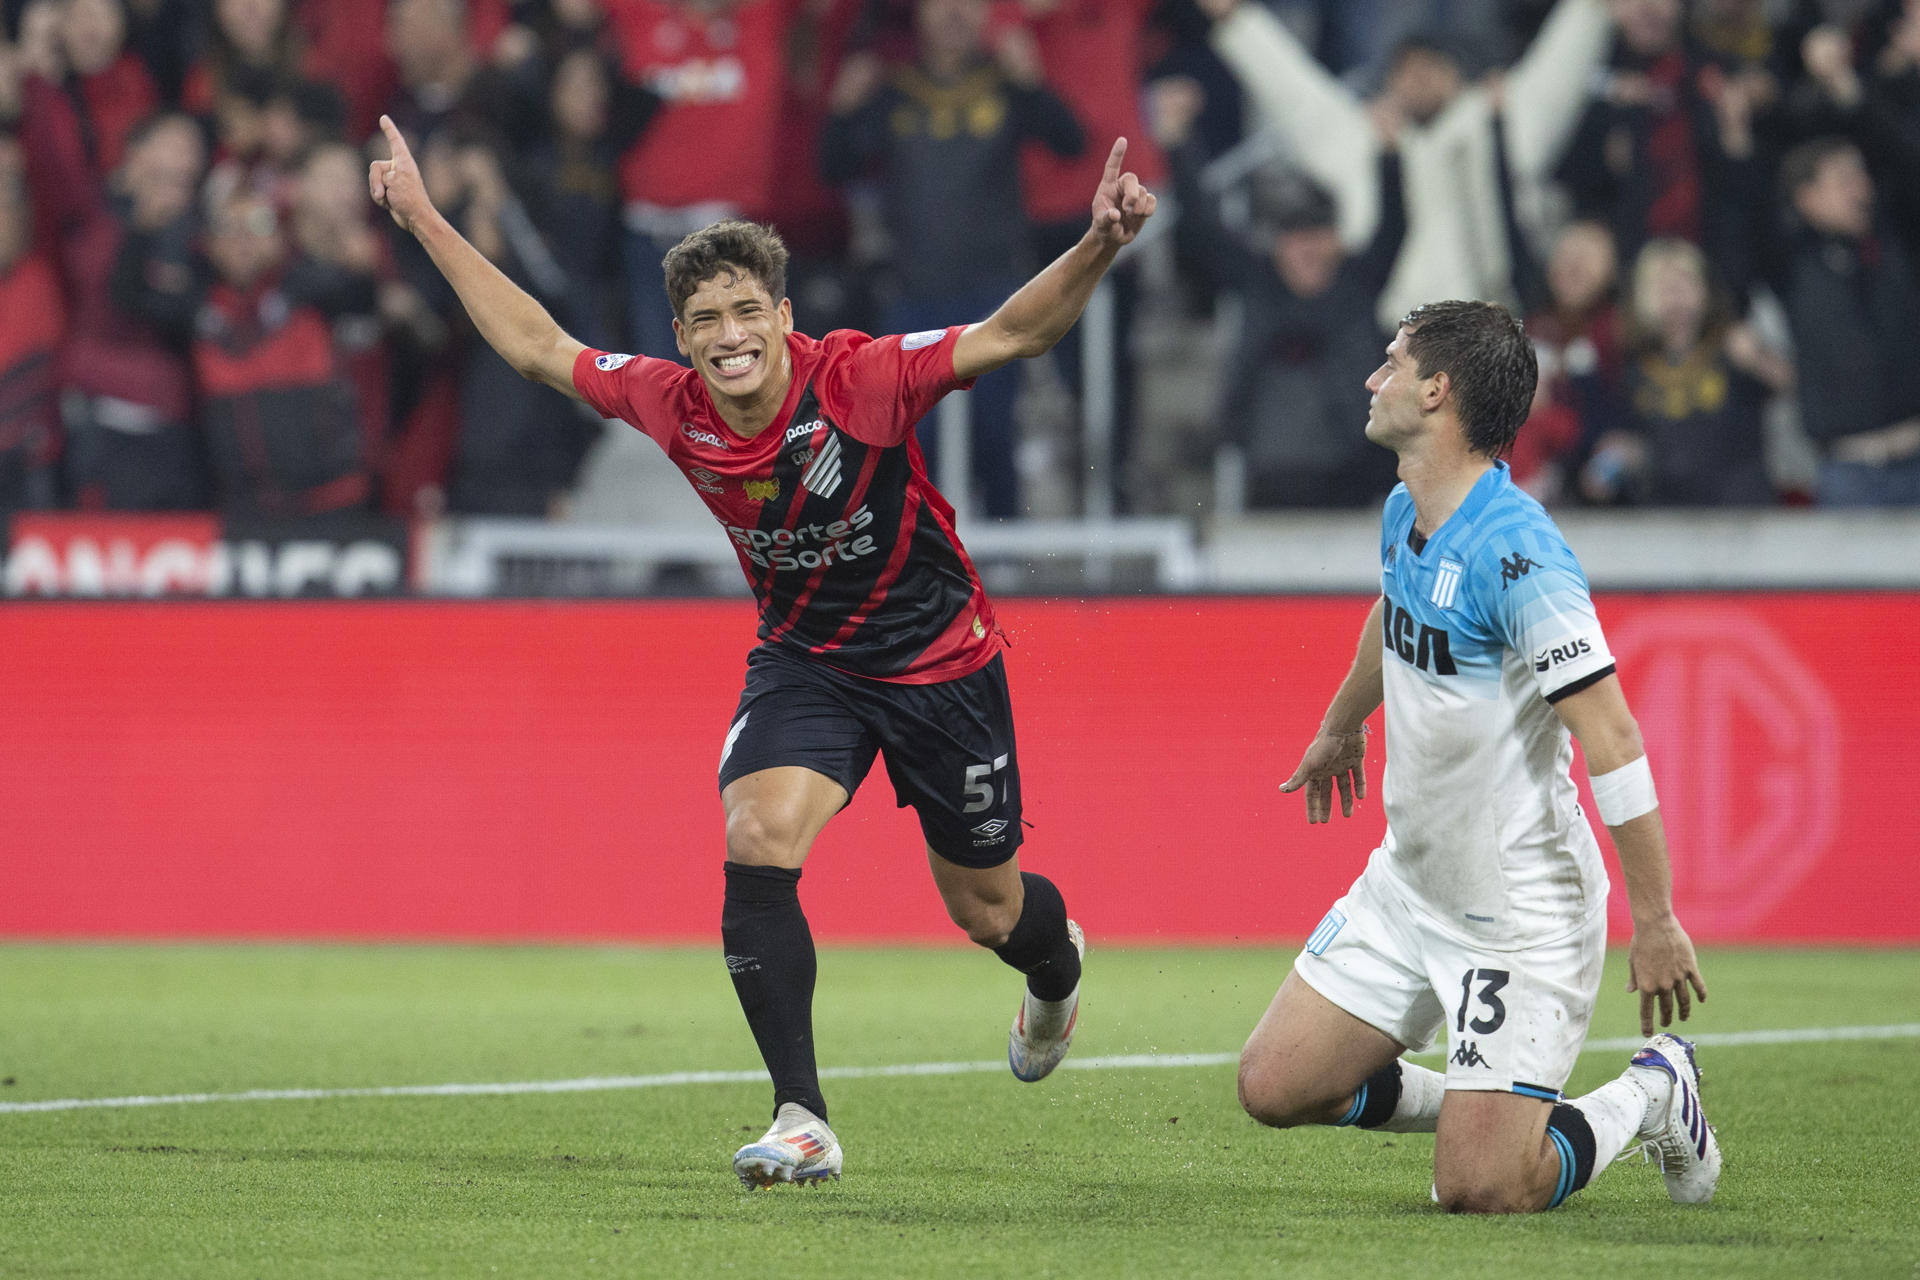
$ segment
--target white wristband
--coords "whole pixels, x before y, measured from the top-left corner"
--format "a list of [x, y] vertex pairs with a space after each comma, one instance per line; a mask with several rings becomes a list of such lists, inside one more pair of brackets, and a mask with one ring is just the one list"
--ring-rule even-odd
[[1604, 774], [1590, 776], [1596, 807], [1604, 825], [1616, 827], [1654, 810], [1659, 806], [1648, 758], [1643, 755], [1629, 763]]

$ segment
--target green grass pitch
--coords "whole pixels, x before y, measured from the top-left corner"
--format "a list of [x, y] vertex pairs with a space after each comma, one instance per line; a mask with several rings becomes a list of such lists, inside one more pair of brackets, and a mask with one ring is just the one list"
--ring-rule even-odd
[[[1414, 1276], [1682, 1276], [1920, 1276], [1918, 1039], [1703, 1047], [1707, 1104], [1727, 1154], [1718, 1199], [1701, 1209], [1669, 1205], [1656, 1168], [1621, 1164], [1553, 1214], [1496, 1221], [1447, 1217], [1428, 1203], [1431, 1138], [1261, 1130], [1236, 1107], [1232, 1066], [1071, 1070], [1026, 1087], [1003, 1071], [829, 1081], [832, 1118], [847, 1150], [846, 1179], [819, 1189], [748, 1193], [730, 1175], [730, 1152], [766, 1125], [766, 1085], [727, 1083], [517, 1096], [334, 1098], [0, 1114], [0, 1276], [802, 1276], [835, 1277]], [[253, 1089], [524, 1081], [757, 1067], [716, 949], [12, 945], [0, 946], [0, 1103]], [[962, 949], [823, 951], [816, 1018], [824, 1066], [982, 1061], [1002, 1057], [1017, 981], [989, 956]], [[1094, 936], [1076, 1057], [1235, 1051], [1280, 979], [1290, 951], [1102, 949]], [[1920, 1023], [1920, 951], [1712, 950], [1704, 958], [1712, 998], [1691, 1025], [1706, 1032]], [[1612, 956], [1595, 1037], [1636, 1034], [1619, 955]], [[1620, 1071], [1624, 1053], [1586, 1054], [1568, 1090], [1582, 1092]]]

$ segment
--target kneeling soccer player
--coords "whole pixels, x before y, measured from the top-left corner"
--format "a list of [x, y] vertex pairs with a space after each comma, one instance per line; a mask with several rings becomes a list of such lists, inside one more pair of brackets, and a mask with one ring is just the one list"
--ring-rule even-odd
[[[1557, 1206], [1631, 1145], [1657, 1151], [1671, 1199], [1692, 1204], [1712, 1198], [1721, 1165], [1716, 1137], [1703, 1116], [1694, 1046], [1672, 1034], [1652, 1034], [1655, 1001], [1665, 1027], [1707, 994], [1690, 941], [1672, 912], [1666, 844], [1648, 763], [1579, 567], [1554, 524], [1499, 463], [1528, 413], [1538, 369], [1523, 328], [1498, 305], [1450, 301], [1418, 308], [1405, 319], [1373, 376], [1367, 438], [1397, 452], [1401, 482], [1383, 508], [1382, 585], [1351, 668], [1285, 792], [1306, 788], [1309, 823], [1329, 822], [1336, 783], [1345, 816], [1365, 793], [1365, 719], [1384, 701], [1387, 713], [1386, 836], [1359, 879], [1317, 927], [1243, 1050], [1238, 1083], [1243, 1107], [1267, 1125], [1327, 1124], [1437, 1134], [1432, 1194], [1450, 1211], [1526, 1212]], [[1597, 806], [1621, 857], [1635, 922], [1628, 963], [1648, 1041], [1619, 1078], [1576, 1100], [1560, 1094], [1585, 1038], [1600, 985], [1606, 935], [1607, 873], [1570, 776], [1572, 733], [1584, 748]], [[1443, 1076], [1400, 1057], [1431, 1044], [1444, 1027], [1452, 1050]]]
[[816, 953], [798, 895], [801, 867], [814, 840], [883, 754], [899, 801], [918, 811], [934, 881], [954, 922], [1027, 978], [1009, 1036], [1009, 1067], [1024, 1082], [1042, 1079], [1067, 1055], [1077, 1016], [1083, 939], [1051, 881], [1018, 868], [1022, 835], [1019, 772], [1000, 633], [976, 572], [954, 532], [954, 513], [928, 480], [913, 428], [944, 394], [1016, 359], [1043, 354], [1073, 326], [1106, 268], [1152, 215], [1155, 200], [1123, 166], [1127, 143], [1117, 139], [1093, 199], [1088, 233], [981, 323], [877, 339], [843, 330], [818, 341], [795, 332], [785, 285], [787, 250], [769, 227], [728, 219], [688, 235], [664, 260], [677, 340], [693, 366], [586, 349], [485, 259], [432, 205], [403, 137], [382, 117], [393, 158], [371, 166], [372, 196], [423, 244], [486, 338], [513, 367], [647, 432], [680, 468], [727, 531], [759, 604], [761, 628], [718, 765], [727, 854], [721, 929], [727, 967], [774, 1086], [774, 1124], [734, 1155], [733, 1170], [750, 1187], [838, 1178], [844, 1161], [819, 1084], [811, 1022]]

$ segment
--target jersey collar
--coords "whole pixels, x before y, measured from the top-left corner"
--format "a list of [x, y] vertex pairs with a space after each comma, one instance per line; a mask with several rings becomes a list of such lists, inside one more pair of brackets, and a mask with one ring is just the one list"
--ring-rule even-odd
[[[1496, 460], [1491, 468], [1478, 479], [1460, 505], [1426, 541], [1418, 554], [1423, 556], [1437, 544], [1454, 540], [1456, 530], [1468, 530], [1478, 516], [1498, 494], [1511, 485], [1510, 470], [1505, 462]], [[1410, 518], [1407, 532], [1412, 533], [1417, 516], [1415, 512]]]

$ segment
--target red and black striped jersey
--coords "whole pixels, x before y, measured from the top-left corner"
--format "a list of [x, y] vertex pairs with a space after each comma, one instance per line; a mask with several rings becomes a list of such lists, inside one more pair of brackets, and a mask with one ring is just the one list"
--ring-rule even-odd
[[905, 683], [929, 683], [959, 678], [983, 666], [1001, 647], [1000, 635], [976, 571], [955, 533], [953, 511], [928, 478], [913, 427], [946, 392], [969, 385], [954, 377], [953, 349], [963, 326], [879, 339], [837, 330], [819, 341], [797, 333], [788, 337], [793, 383], [774, 422], [750, 439], [736, 434], [722, 421], [699, 374], [675, 362], [587, 350], [576, 359], [573, 377], [579, 394], [605, 417], [622, 419], [649, 434], [681, 470], [728, 533], [759, 604], [761, 641], [804, 652], [852, 674]]

